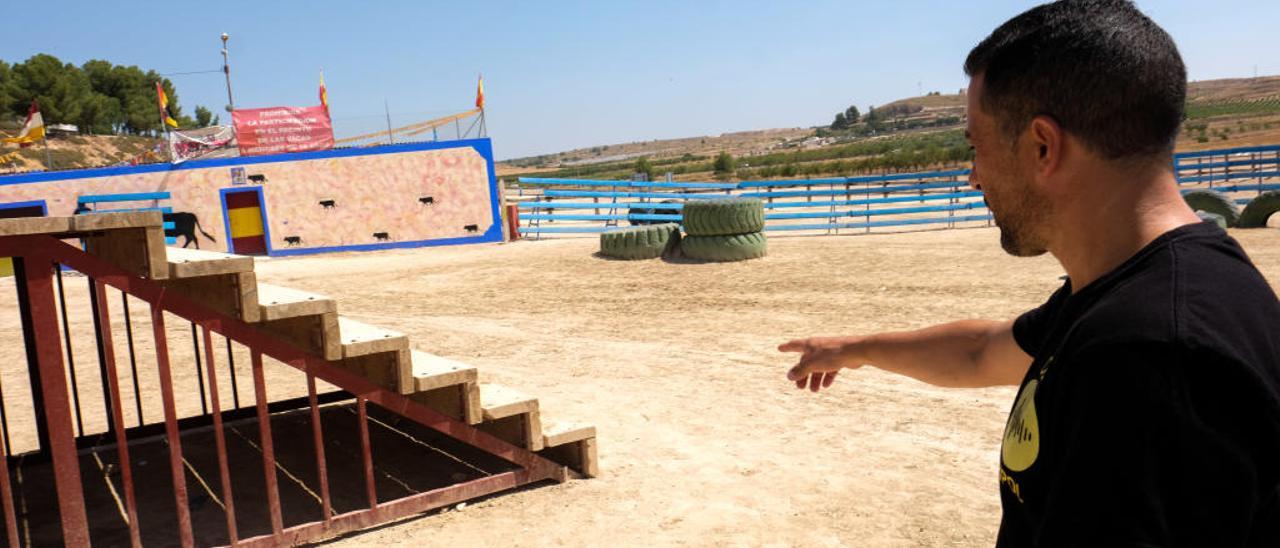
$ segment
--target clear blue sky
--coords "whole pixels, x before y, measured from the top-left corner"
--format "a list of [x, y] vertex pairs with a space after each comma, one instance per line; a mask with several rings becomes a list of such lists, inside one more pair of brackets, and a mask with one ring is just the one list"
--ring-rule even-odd
[[[582, 2], [258, 1], [177, 2], [160, 9], [152, 2], [82, 0], [77, 2], [47, 0], [12, 10], [0, 43], [0, 59], [15, 63], [42, 51], [77, 64], [96, 58], [172, 73], [221, 68], [219, 33], [229, 32], [234, 94], [238, 107], [317, 104], [317, 72], [324, 67], [337, 137], [384, 128], [383, 105], [386, 100], [396, 126], [471, 108], [477, 72], [485, 75], [489, 132], [499, 159], [553, 152], [575, 147], [766, 128], [819, 125], [850, 103], [864, 107], [931, 90], [953, 92], [967, 84], [960, 66], [968, 49], [1003, 21], [1035, 3], [1020, 1], [830, 1]], [[1175, 37], [1194, 80], [1280, 73], [1280, 3], [1273, 0], [1170, 1], [1142, 0], [1138, 5]], [[172, 77], [185, 113], [202, 104], [219, 111], [227, 99], [221, 73]]]

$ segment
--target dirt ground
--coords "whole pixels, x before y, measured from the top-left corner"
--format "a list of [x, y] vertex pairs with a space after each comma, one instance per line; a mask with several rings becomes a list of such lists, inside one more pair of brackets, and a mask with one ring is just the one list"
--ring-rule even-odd
[[[1050, 257], [1015, 259], [1000, 251], [995, 228], [879, 235], [771, 238], [769, 257], [744, 263], [620, 262], [593, 257], [596, 240], [584, 238], [258, 261], [259, 280], [335, 296], [342, 315], [408, 333], [416, 348], [478, 365], [482, 380], [499, 382], [540, 397], [544, 418], [589, 421], [598, 427], [601, 477], [522, 490], [337, 540], [336, 545], [576, 545], [721, 545], [990, 546], [1000, 517], [996, 475], [999, 439], [1014, 389], [946, 390], [868, 368], [845, 374], [830, 391], [817, 395], [797, 390], [782, 377], [795, 358], [775, 351], [777, 344], [794, 337], [904, 329], [965, 317], [1008, 318], [1038, 304], [1060, 283], [1061, 267]], [[12, 281], [0, 281], [0, 326], [6, 334], [1, 359], [7, 392], [25, 368], [15, 333]], [[1233, 231], [1273, 285], [1280, 288], [1280, 231]], [[92, 362], [91, 346], [84, 346], [83, 361]], [[177, 338], [185, 326], [169, 326]]]

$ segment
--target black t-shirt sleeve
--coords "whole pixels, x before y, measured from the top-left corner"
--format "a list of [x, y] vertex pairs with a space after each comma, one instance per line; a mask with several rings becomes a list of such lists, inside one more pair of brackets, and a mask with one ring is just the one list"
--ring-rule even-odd
[[1015, 340], [1025, 353], [1031, 356], [1036, 356], [1054, 321], [1070, 293], [1069, 285], [1065, 284], [1052, 294], [1047, 301], [1036, 308], [1026, 312], [1014, 320], [1013, 333]]
[[1256, 495], [1258, 465], [1242, 440], [1249, 434], [1237, 426], [1250, 420], [1231, 409], [1231, 404], [1204, 372], [1221, 371], [1221, 365], [1158, 345], [1101, 345], [1071, 359], [1070, 370], [1056, 371], [1056, 378], [1044, 380], [1044, 390], [1054, 383], [1053, 397], [1043, 402], [1045, 426], [1063, 434], [1041, 448], [1054, 460], [1045, 483], [1047, 504], [1036, 535], [1039, 546], [1239, 545], [1263, 504]]

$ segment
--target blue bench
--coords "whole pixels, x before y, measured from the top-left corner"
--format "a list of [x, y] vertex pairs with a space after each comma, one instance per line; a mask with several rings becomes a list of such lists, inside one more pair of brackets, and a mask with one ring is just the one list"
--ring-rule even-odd
[[[90, 208], [91, 213], [152, 211], [159, 211], [163, 213], [172, 213], [172, 207], [155, 205], [144, 207], [115, 207], [114, 204], [121, 203], [150, 201], [152, 202], [169, 201], [171, 197], [169, 192], [146, 192], [144, 193], [127, 193], [92, 195], [84, 195], [77, 198], [77, 209], [91, 205], [112, 204], [113, 207], [105, 209]], [[164, 229], [171, 230], [175, 228], [174, 222], [166, 221], [162, 224]], [[168, 245], [175, 245], [178, 238], [166, 236], [165, 240]]]

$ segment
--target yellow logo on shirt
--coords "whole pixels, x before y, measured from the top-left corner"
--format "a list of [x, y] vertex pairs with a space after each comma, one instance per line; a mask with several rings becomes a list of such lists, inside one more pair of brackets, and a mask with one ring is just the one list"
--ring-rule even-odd
[[1002, 444], [1002, 462], [1005, 467], [1014, 472], [1024, 471], [1034, 463], [1038, 455], [1040, 437], [1034, 399], [1039, 380], [1031, 379], [1026, 385], [1007, 421]]

